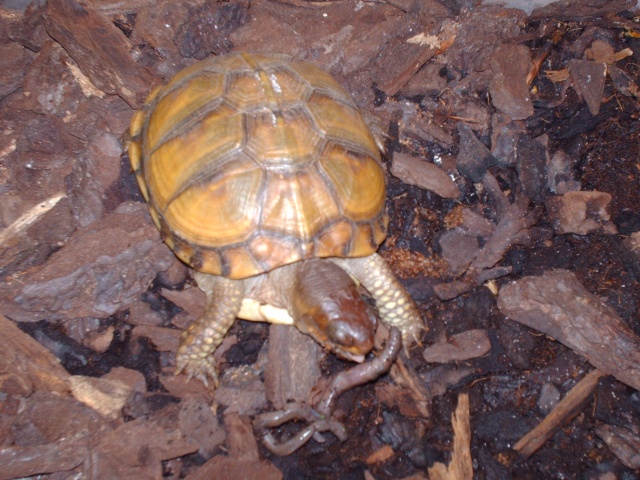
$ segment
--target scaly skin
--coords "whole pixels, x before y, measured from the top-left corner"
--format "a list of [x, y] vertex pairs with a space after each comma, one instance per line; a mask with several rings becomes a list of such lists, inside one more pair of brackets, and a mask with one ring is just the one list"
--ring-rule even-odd
[[419, 342], [419, 333], [428, 329], [423, 323], [418, 309], [415, 303], [403, 286], [396, 278], [384, 259], [375, 253], [369, 256], [357, 258], [331, 258], [332, 261], [341, 267], [360, 282], [373, 298], [376, 303], [380, 318], [387, 326], [398, 328], [402, 334], [403, 344], [406, 351], [413, 342]]
[[[335, 296], [327, 286], [331, 284], [331, 273], [327, 273], [327, 278], [321, 277], [323, 284], [308, 286], [313, 294], [315, 289], [322, 287], [326, 293], [319, 295], [321, 301], [332, 299], [311, 317], [307, 318], [291, 303], [294, 298], [300, 300], [295, 304], [306, 308], [308, 303], [321, 307], [321, 302], [304, 294], [306, 290], [298, 286], [294, 280], [302, 264], [292, 264], [275, 270], [264, 275], [243, 280], [234, 280], [218, 276], [196, 272], [194, 276], [200, 289], [207, 294], [206, 312], [183, 333], [176, 360], [177, 373], [185, 372], [189, 378], [196, 377], [206, 385], [211, 379], [217, 388], [218, 375], [213, 354], [238, 316], [249, 320], [268, 321], [274, 323], [283, 323], [282, 318], [271, 318], [262, 314], [276, 310], [280, 313], [284, 312], [294, 325], [333, 352], [348, 358], [354, 359], [343, 352], [351, 352], [351, 348], [363, 358], [371, 348], [375, 321], [370, 321], [364, 304], [358, 295], [344, 298], [345, 283], [336, 281], [337, 293], [343, 294]], [[416, 305], [383, 259], [376, 254], [360, 258], [332, 258], [328, 259], [362, 284], [374, 299], [381, 319], [386, 325], [400, 329], [405, 350], [418, 341], [420, 332], [426, 330]], [[260, 307], [249, 312], [241, 309], [246, 294]], [[341, 325], [340, 338], [346, 339], [347, 346], [341, 347], [338, 339], [331, 336], [337, 325]], [[306, 282], [317, 282], [311, 275], [300, 280]], [[261, 305], [260, 299], [266, 301], [268, 305]], [[341, 319], [337, 312], [345, 313]], [[356, 322], [359, 315], [365, 316]], [[271, 301], [279, 304], [271, 306]]]
[[244, 296], [244, 280], [234, 280], [202, 273], [195, 273], [194, 277], [200, 288], [207, 294], [206, 312], [183, 332], [176, 359], [176, 375], [184, 371], [189, 379], [195, 377], [207, 385], [210, 378], [216, 388], [218, 384], [218, 374], [213, 353], [220, 344], [235, 321]]

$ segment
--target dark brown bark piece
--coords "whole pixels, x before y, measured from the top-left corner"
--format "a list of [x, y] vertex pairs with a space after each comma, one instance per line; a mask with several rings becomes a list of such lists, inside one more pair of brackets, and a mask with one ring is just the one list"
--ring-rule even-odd
[[533, 11], [530, 17], [532, 19], [552, 18], [556, 21], [570, 21], [585, 20], [589, 17], [602, 17], [608, 14], [615, 13], [626, 10], [636, 5], [636, 0], [591, 0], [587, 2], [580, 0], [559, 0], [543, 7], [537, 8]]
[[374, 77], [374, 81], [380, 81], [379, 88], [389, 96], [396, 95], [401, 89], [426, 62], [435, 55], [436, 49], [431, 46], [413, 45], [402, 43], [397, 50], [383, 52], [383, 56], [379, 63], [379, 77]]
[[492, 155], [488, 149], [475, 135], [469, 125], [459, 122], [458, 125], [458, 131], [460, 139], [459, 150], [457, 158], [457, 168], [461, 175], [469, 179], [475, 183], [480, 182], [488, 169], [497, 163], [497, 159]]
[[389, 96], [394, 96], [401, 90], [426, 62], [434, 56], [438, 48], [438, 41], [434, 35], [428, 35], [433, 32], [437, 32], [438, 28], [434, 25], [436, 17], [423, 16], [419, 14], [410, 13], [404, 16], [395, 36], [383, 47], [371, 68], [371, 78], [377, 84], [378, 88]]
[[591, 114], [595, 116], [599, 113], [601, 103], [603, 98], [606, 73], [606, 64], [601, 62], [589, 61], [585, 60], [573, 59], [568, 62], [569, 73], [570, 73], [574, 88], [581, 98], [585, 100]]
[[423, 117], [421, 113], [406, 115], [398, 124], [399, 130], [399, 134], [401, 142], [406, 139], [416, 139], [420, 141], [436, 143], [449, 148], [455, 144], [454, 139], [447, 130], [439, 126], [429, 119]]
[[51, 37], [58, 41], [78, 64], [81, 70], [92, 82], [95, 86], [106, 93], [119, 95], [133, 108], [139, 108], [150, 90], [158, 80], [149, 70], [135, 62], [129, 55], [131, 46], [125, 36], [111, 21], [101, 14], [73, 0], [50, 0], [44, 17], [47, 31]]
[[189, 9], [186, 23], [182, 24], [177, 33], [174, 41], [182, 56], [201, 60], [212, 54], [217, 55], [228, 53], [233, 45], [229, 37], [232, 32], [250, 21], [247, 5], [216, 2], [206, 2]]
[[229, 368], [225, 370], [221, 378], [221, 382], [215, 393], [215, 401], [222, 407], [226, 407], [226, 414], [237, 413], [241, 415], [254, 415], [262, 411], [266, 408], [267, 401], [265, 385], [260, 377], [258, 370], [255, 366], [247, 365], [240, 365], [242, 366]]
[[122, 204], [119, 208], [104, 218], [75, 233], [66, 245], [48, 259], [47, 263], [20, 276], [19, 281], [9, 277], [2, 285], [0, 296], [4, 301], [3, 310], [13, 319], [24, 321], [50, 320], [91, 316], [99, 318], [106, 317], [131, 304], [137, 296], [148, 289], [158, 272], [168, 268], [173, 261], [173, 253], [160, 241], [158, 231], [149, 219], [146, 204]]
[[512, 121], [509, 116], [501, 112], [495, 112], [491, 118], [491, 152], [501, 166], [510, 166], [514, 165], [517, 159], [517, 149], [519, 136], [524, 130], [522, 126], [517, 122]]
[[620, 461], [627, 467], [631, 469], [636, 470], [640, 468], [640, 436], [635, 432], [629, 429], [619, 426], [605, 424], [598, 426], [595, 430], [598, 436], [605, 442]]
[[68, 394], [70, 390], [69, 383], [69, 373], [60, 365], [60, 361], [50, 352], [30, 336], [23, 332], [11, 321], [0, 314], [0, 361], [0, 391], [26, 396], [33, 390], [41, 390], [63, 394]]
[[531, 56], [528, 48], [523, 45], [504, 44], [495, 50], [491, 58], [491, 68], [493, 72], [490, 87], [493, 106], [505, 113], [513, 120], [521, 120], [529, 118], [533, 113], [533, 108], [526, 80], [531, 64]]
[[0, 44], [0, 100], [15, 91], [21, 84], [25, 74], [23, 64], [28, 63], [29, 57], [24, 47], [17, 43]]
[[179, 428], [166, 428], [155, 422], [144, 419], [137, 419], [121, 425], [117, 428], [103, 433], [98, 437], [97, 445], [92, 449], [93, 470], [94, 478], [162, 478], [162, 461], [198, 452], [198, 445], [191, 439], [185, 438], [183, 434]]
[[411, 155], [396, 152], [393, 156], [393, 160], [391, 168], [391, 173], [405, 183], [410, 185], [414, 185], [426, 190], [429, 190], [444, 198], [459, 198], [461, 193], [457, 186], [444, 170], [433, 164]]
[[212, 410], [209, 400], [196, 395], [192, 395], [184, 399], [180, 406], [180, 410], [178, 416], [179, 427], [187, 439], [189, 439], [198, 445], [198, 452], [204, 459], [208, 459], [212, 457], [215, 451], [226, 438], [226, 434], [225, 430]]
[[634, 96], [637, 98], [640, 94], [639, 88], [636, 84], [634, 78], [625, 71], [624, 70], [613, 65], [609, 65], [607, 68], [607, 72], [611, 79], [613, 84], [617, 91], [626, 96]]
[[482, 356], [489, 352], [491, 348], [491, 343], [486, 330], [480, 329], [475, 329], [459, 333], [436, 343], [424, 349], [423, 356], [426, 362], [445, 363], [468, 360]]
[[434, 288], [436, 295], [443, 300], [452, 299], [470, 290], [477, 285], [481, 285], [488, 280], [495, 279], [510, 273], [511, 267], [496, 266], [510, 247], [517, 244], [528, 244], [530, 240], [529, 228], [535, 223], [536, 212], [529, 210], [529, 199], [522, 196], [512, 204], [507, 207], [493, 233], [488, 237], [484, 246], [478, 251], [476, 256], [469, 266], [462, 280], [457, 280], [447, 283], [438, 284]]
[[320, 345], [307, 335], [301, 333], [298, 329], [284, 325], [269, 325], [269, 344], [267, 368], [264, 374], [267, 397], [276, 410], [283, 408], [288, 401], [304, 402], [308, 401], [311, 390], [317, 383], [321, 375], [319, 362], [322, 351]]
[[516, 168], [523, 192], [527, 197], [535, 202], [542, 202], [546, 193], [548, 154], [548, 149], [545, 141], [540, 141], [540, 139], [533, 139], [525, 134], [521, 134], [518, 139]]
[[620, 318], [611, 307], [604, 304], [601, 299], [587, 291], [572, 272], [564, 270], [553, 270], [542, 275], [526, 277], [500, 288], [498, 302], [498, 307], [504, 315], [552, 337], [588, 359], [590, 363], [603, 372], [614, 376], [620, 381], [640, 390], [640, 338]]
[[535, 212], [529, 210], [529, 200], [525, 197], [520, 197], [512, 204], [501, 218], [492, 234], [487, 241], [485, 245], [471, 265], [471, 268], [480, 271], [493, 267], [500, 261], [506, 252], [512, 245], [519, 244], [527, 244], [529, 241], [529, 233], [528, 228], [535, 223]]
[[44, 42], [50, 40], [45, 28], [42, 14], [46, 9], [46, 4], [41, 4], [31, 3], [25, 11], [23, 16], [8, 25], [6, 32], [9, 38], [35, 53], [39, 52]]
[[0, 472], [0, 480], [7, 480], [54, 472], [69, 471], [79, 466], [85, 459], [87, 454], [86, 445], [86, 439], [67, 438], [54, 443], [24, 447], [13, 446], [0, 448], [0, 464], [2, 468]]
[[248, 479], [273, 480], [282, 480], [283, 476], [281, 472], [270, 462], [264, 460], [260, 461], [251, 461], [241, 460], [221, 455], [218, 455], [199, 467], [194, 473], [187, 476], [184, 480], [208, 480], [216, 478], [223, 479]]
[[571, 191], [562, 195], [550, 197], [546, 202], [547, 211], [554, 229], [559, 234], [571, 233], [585, 235], [596, 231], [603, 230], [608, 233], [614, 233], [616, 227], [610, 221], [611, 214], [609, 212], [612, 197], [609, 193], [594, 191]]
[[253, 432], [253, 424], [249, 417], [232, 413], [225, 416], [224, 421], [225, 429], [227, 436], [226, 445], [230, 456], [238, 460], [257, 462], [260, 458], [257, 442]]
[[561, 150], [557, 150], [551, 158], [547, 167], [547, 185], [550, 191], [554, 194], [563, 195], [570, 191], [581, 191], [581, 182], [576, 179], [574, 159]]

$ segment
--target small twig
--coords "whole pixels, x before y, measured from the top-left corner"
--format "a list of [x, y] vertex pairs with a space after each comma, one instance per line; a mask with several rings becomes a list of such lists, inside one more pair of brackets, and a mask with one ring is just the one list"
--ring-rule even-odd
[[566, 423], [575, 417], [581, 409], [583, 404], [595, 388], [599, 380], [604, 374], [595, 368], [579, 382], [570, 391], [544, 419], [541, 423], [518, 441], [514, 448], [524, 459], [528, 458], [534, 453]]

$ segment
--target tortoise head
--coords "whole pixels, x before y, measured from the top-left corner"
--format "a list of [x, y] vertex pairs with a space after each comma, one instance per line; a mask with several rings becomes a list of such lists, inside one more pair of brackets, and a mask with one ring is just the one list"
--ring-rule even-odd
[[366, 354], [373, 348], [377, 319], [358, 291], [357, 286], [348, 274], [338, 266], [326, 260], [314, 259], [302, 262], [296, 274], [296, 282], [293, 289], [292, 308], [294, 323], [299, 330], [309, 335], [326, 348], [346, 359], [357, 362], [362, 362]]

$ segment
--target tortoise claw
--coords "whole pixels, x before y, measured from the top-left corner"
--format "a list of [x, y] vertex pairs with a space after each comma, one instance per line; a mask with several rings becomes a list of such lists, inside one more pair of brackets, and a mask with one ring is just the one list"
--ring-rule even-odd
[[214, 390], [219, 386], [219, 378], [217, 368], [212, 355], [205, 358], [193, 358], [186, 355], [178, 355], [176, 359], [176, 367], [175, 376], [184, 373], [189, 381], [193, 378], [195, 378], [203, 383], [208, 389], [210, 380]]

